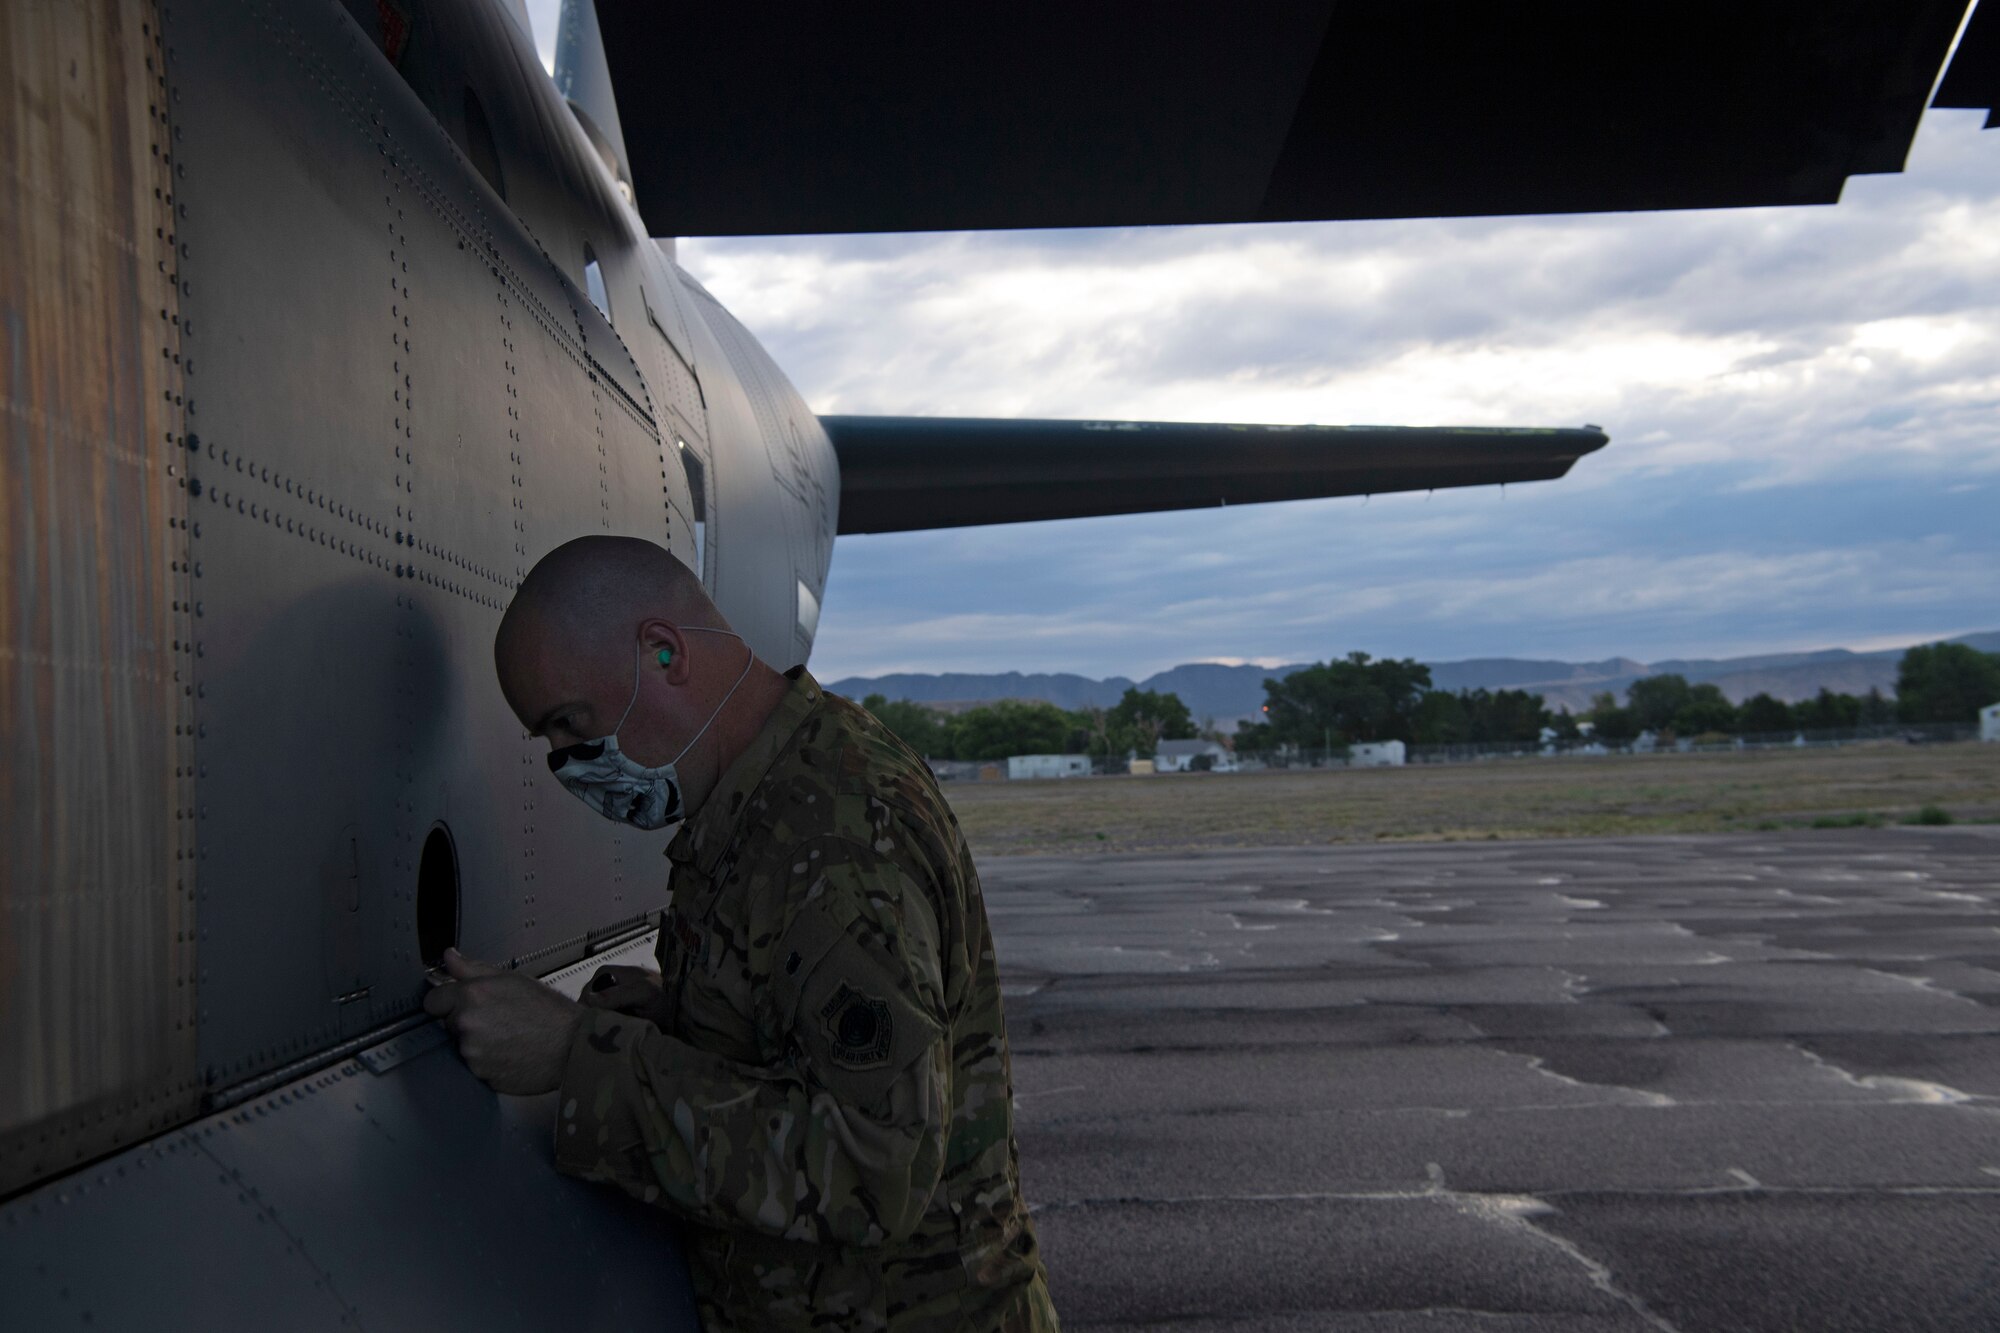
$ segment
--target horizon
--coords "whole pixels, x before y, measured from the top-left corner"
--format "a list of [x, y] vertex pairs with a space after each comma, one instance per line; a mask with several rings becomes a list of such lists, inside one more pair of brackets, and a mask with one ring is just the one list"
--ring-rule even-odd
[[[1728, 662], [1748, 658], [1836, 652], [1864, 655], [1998, 633], [2000, 628], [1958, 631], [1940, 636], [1911, 639], [1893, 636], [1875, 646], [1823, 645], [1807, 648], [1754, 649], [1723, 654], [1680, 652], [1647, 659], [1616, 652], [1580, 657], [1558, 657], [1535, 654], [1481, 653], [1449, 658], [1417, 658], [1424, 666], [1451, 665], [1468, 662], [1558, 662], [1571, 666], [1627, 660], [1649, 668], [1661, 662], [1692, 661]], [[877, 671], [835, 673], [813, 668], [815, 676], [830, 685], [850, 680], [876, 680], [895, 676], [1002, 675], [1041, 676], [1074, 676], [1094, 682], [1121, 679], [1138, 684], [1183, 667], [1211, 665], [1271, 670], [1317, 664], [1345, 657], [1349, 649], [1319, 657], [1263, 661], [1239, 658], [1201, 658], [1174, 662], [1142, 672], [1112, 671], [1097, 675], [1062, 667], [1027, 669], [1023, 668], [951, 669], [894, 668]], [[1368, 652], [1372, 660], [1394, 655]]]

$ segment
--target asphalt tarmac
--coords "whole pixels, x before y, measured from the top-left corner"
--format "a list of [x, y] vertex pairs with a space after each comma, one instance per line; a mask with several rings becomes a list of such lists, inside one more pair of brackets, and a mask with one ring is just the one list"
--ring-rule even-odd
[[1759, 835], [1305, 849], [1160, 856], [991, 858], [981, 868], [1006, 983], [1023, 1173], [1065, 1329], [1400, 1330], [1992, 1330], [2000, 1327], [2000, 828], [1885, 829]]

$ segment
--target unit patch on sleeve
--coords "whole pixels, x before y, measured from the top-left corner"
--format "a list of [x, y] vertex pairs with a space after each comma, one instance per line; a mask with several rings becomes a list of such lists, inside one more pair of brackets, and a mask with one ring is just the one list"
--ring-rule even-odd
[[821, 1008], [819, 1016], [827, 1036], [829, 1052], [836, 1063], [850, 1070], [865, 1070], [878, 1067], [887, 1059], [893, 1043], [893, 1021], [890, 1007], [885, 1001], [864, 995], [843, 982]]

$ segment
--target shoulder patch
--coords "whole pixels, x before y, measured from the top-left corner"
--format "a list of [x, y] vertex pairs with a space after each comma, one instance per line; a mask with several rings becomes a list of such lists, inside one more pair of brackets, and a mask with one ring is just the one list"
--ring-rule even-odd
[[834, 1062], [844, 1068], [857, 1071], [878, 1068], [887, 1060], [894, 1043], [894, 1019], [889, 1002], [861, 993], [843, 981], [820, 1008], [818, 1018], [822, 1024], [828, 1052]]

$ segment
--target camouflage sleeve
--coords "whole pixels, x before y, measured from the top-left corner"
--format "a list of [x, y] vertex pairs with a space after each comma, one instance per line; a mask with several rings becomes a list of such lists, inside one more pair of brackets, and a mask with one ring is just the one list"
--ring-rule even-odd
[[907, 1236], [918, 1223], [940, 1178], [950, 1095], [950, 1046], [942, 998], [937, 924], [925, 894], [892, 865], [856, 845], [829, 839], [794, 853], [814, 877], [775, 945], [769, 993], [783, 1037], [784, 1059], [772, 1066], [746, 1065], [694, 1047], [639, 1019], [610, 1012], [593, 1013], [572, 1048], [559, 1097], [556, 1164], [570, 1174], [614, 1183], [648, 1203], [660, 1203], [698, 1223], [823, 1244], [875, 1246]]

